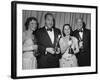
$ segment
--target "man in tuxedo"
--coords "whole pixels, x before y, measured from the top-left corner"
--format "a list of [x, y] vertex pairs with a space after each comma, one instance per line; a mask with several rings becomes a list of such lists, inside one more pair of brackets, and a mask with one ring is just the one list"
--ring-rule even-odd
[[39, 29], [36, 31], [36, 35], [38, 47], [39, 54], [37, 58], [37, 62], [38, 68], [55, 68], [59, 67], [59, 59], [61, 55], [60, 52], [60, 48], [58, 48], [56, 52], [55, 48], [57, 43], [57, 39], [60, 34], [60, 30], [56, 28], [53, 27], [55, 27], [54, 24], [54, 18], [52, 13], [48, 13], [46, 14], [45, 15], [45, 23], [44, 27]]
[[77, 59], [78, 57], [78, 62], [79, 66], [90, 66], [91, 64], [91, 34], [90, 30], [86, 29], [85, 27], [86, 27], [84, 22], [83, 22], [81, 18], [80, 18], [78, 19], [77, 20], [77, 31], [76, 29], [73, 33], [73, 37], [74, 36], [78, 39], [79, 47], [79, 51], [80, 49], [79, 53], [76, 54]]

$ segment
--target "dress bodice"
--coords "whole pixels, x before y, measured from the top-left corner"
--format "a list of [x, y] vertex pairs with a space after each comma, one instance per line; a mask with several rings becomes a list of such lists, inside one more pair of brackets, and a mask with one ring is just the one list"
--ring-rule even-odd
[[32, 43], [32, 45], [36, 43], [36, 40], [34, 35], [29, 33], [30, 32], [26, 31], [24, 32], [23, 33], [23, 44], [31, 45]]
[[[73, 49], [72, 52], [70, 52], [70, 49], [74, 48], [73, 46], [74, 46], [74, 38], [71, 36], [70, 39], [66, 38], [66, 37], [62, 38], [61, 44], [60, 44], [63, 50], [64, 50], [64, 53], [62, 54], [62, 58], [60, 59], [60, 67], [74, 67], [74, 66], [77, 66], [77, 59], [76, 59], [76, 56], [73, 54]], [[65, 50], [64, 49], [65, 49]]]
[[31, 33], [27, 31], [26, 30], [23, 34], [23, 51], [25, 52], [29, 51], [27, 52], [31, 51], [32, 52], [34, 51], [32, 50], [37, 51], [37, 46], [35, 36]]
[[63, 37], [61, 43], [62, 47], [69, 49], [73, 44], [72, 38], [70, 39], [69, 39], [65, 37]]
[[[35, 51], [36, 49], [32, 48], [36, 46], [35, 43], [35, 36], [29, 32], [28, 31], [24, 31], [26, 32], [23, 32], [23, 48], [22, 61], [22, 68], [25, 69], [36, 69], [37, 67], [37, 61], [35, 56], [36, 52]], [[33, 50], [34, 50], [34, 51], [33, 51]]]

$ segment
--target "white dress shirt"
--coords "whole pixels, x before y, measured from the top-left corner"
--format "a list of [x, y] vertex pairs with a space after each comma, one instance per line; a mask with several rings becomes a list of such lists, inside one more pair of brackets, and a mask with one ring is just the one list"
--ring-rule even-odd
[[[51, 30], [53, 31], [47, 31], [48, 34], [51, 40], [52, 44], [54, 43], [54, 29]], [[46, 29], [48, 28], [46, 27], [45, 27]]]
[[83, 38], [83, 32], [79, 32], [79, 34], [81, 38], [82, 40]]
[[82, 31], [79, 32], [80, 38], [83, 39], [83, 29], [82, 27]]

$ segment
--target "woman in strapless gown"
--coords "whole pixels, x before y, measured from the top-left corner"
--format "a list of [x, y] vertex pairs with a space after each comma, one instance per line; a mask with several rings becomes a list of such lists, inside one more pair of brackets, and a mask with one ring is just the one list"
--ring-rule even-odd
[[22, 51], [23, 49], [22, 58], [22, 68], [23, 70], [32, 69], [36, 69], [37, 67], [37, 63], [36, 56], [35, 56], [37, 53], [37, 49], [38, 47], [36, 43], [36, 39], [34, 34], [33, 34], [37, 28], [37, 23], [38, 25], [37, 20], [35, 17], [30, 17], [28, 18], [27, 19], [25, 25], [25, 31], [23, 33], [23, 42]]
[[71, 36], [71, 30], [72, 32], [70, 25], [69, 24], [65, 24], [63, 27], [63, 36], [60, 40], [59, 42], [61, 50], [62, 56], [62, 58], [60, 60], [60, 67], [74, 67], [78, 66], [77, 59], [75, 55], [75, 54], [79, 52], [78, 43], [78, 41], [75, 37]]

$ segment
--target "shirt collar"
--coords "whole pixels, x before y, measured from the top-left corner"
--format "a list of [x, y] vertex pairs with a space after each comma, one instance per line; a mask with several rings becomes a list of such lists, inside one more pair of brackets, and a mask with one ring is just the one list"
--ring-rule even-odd
[[[46, 25], [45, 27], [46, 31], [48, 29]], [[53, 27], [52, 30], [53, 32]]]

